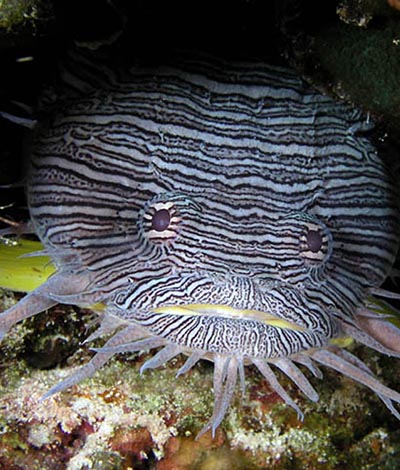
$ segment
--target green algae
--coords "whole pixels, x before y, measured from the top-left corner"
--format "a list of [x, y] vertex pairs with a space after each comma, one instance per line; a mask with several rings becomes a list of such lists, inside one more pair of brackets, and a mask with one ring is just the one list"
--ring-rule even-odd
[[[158, 369], [148, 370], [141, 375], [139, 371], [140, 366], [148, 356], [142, 353], [134, 356], [135, 360], [120, 358], [111, 361], [106, 365], [91, 379], [99, 389], [105, 389], [117, 386], [123, 389], [125, 404], [132, 411], [139, 414], [161, 418], [168, 422], [173, 423], [173, 434], [179, 433], [183, 435], [196, 435], [205, 424], [206, 417], [211, 413], [213, 404], [212, 381], [212, 374], [210, 369], [206, 373], [201, 365], [189, 374], [176, 378], [175, 374], [179, 367], [176, 360], [165, 366]], [[183, 359], [178, 361], [183, 364]]]
[[123, 465], [123, 460], [119, 454], [112, 452], [101, 451], [93, 455], [92, 462], [92, 468], [99, 470], [121, 470], [125, 467]]
[[24, 30], [27, 26], [32, 30], [36, 28], [37, 24], [43, 20], [44, 16], [48, 16], [50, 9], [50, 3], [42, 0], [0, 0], [0, 28], [4, 29], [8, 32], [14, 32]]
[[400, 66], [400, 21], [390, 21], [384, 30], [360, 30], [348, 25], [340, 25], [325, 32], [316, 42], [315, 50], [321, 65], [329, 71], [333, 80], [340, 85], [342, 91], [351, 96], [352, 101], [373, 112], [386, 115], [392, 121], [399, 118], [400, 100], [399, 86]]
[[394, 16], [394, 10], [389, 5], [387, 1], [375, 0], [343, 0], [339, 2], [336, 10], [339, 17], [343, 22], [359, 27], [364, 28], [368, 27], [369, 23], [376, 17], [381, 17], [385, 18]]
[[297, 64], [315, 84], [343, 99], [379, 117], [383, 117], [387, 126], [397, 133], [400, 133], [400, 91], [399, 87], [400, 65], [400, 12], [390, 7], [386, 1], [376, 0], [345, 0], [338, 3], [336, 10], [338, 21], [332, 21], [320, 28], [316, 28], [308, 35], [303, 33], [303, 40], [294, 45]]
[[259, 467], [250, 461], [243, 452], [236, 450], [232, 450], [227, 447], [223, 447], [215, 449], [207, 450], [202, 452], [197, 461], [193, 463], [193, 470], [224, 470], [228, 469], [233, 470], [255, 470]]
[[[162, 462], [169, 457], [165, 453], [171, 439], [184, 439], [188, 448], [199, 444], [192, 440], [211, 416], [213, 401], [211, 368], [202, 363], [183, 377], [173, 377], [183, 361], [178, 359], [159, 369], [147, 371], [141, 376], [138, 369], [148, 356], [142, 353], [112, 360], [91, 378], [49, 400], [44, 404], [36, 401], [49, 387], [71, 373], [71, 367], [42, 371], [30, 368], [16, 358], [9, 369], [25, 370], [1, 390], [0, 407], [7, 406], [0, 419], [7, 436], [8, 457], [22, 445], [27, 455], [40, 451], [46, 455], [59, 437], [59, 428], [65, 436], [78, 435], [83, 426], [89, 430], [73, 452], [68, 468], [72, 470], [84, 470], [97, 461], [99, 455], [106, 459], [120, 436], [128, 435], [132, 429], [147, 429], [151, 436], [151, 453], [157, 461]], [[313, 381], [321, 396], [321, 402], [313, 404], [304, 399], [289, 382], [281, 381], [298, 402], [305, 414], [304, 422], [298, 420], [294, 411], [280, 402], [266, 403], [265, 398], [270, 392], [251, 368], [247, 374], [247, 393], [243, 401], [237, 393], [232, 406], [218, 431], [214, 451], [202, 446], [193, 457], [193, 468], [208, 469], [219, 459], [224, 462], [225, 449], [232, 449], [242, 456], [237, 468], [308, 469], [316, 468], [329, 470], [350, 468], [356, 461], [374, 466], [389, 454], [395, 460], [396, 453], [391, 443], [391, 431], [376, 420], [385, 412], [367, 413], [371, 403], [364, 398], [372, 394], [350, 381], [339, 379], [335, 372], [328, 372], [323, 381]], [[117, 468], [124, 468], [124, 461], [115, 457]], [[254, 387], [260, 392], [261, 401], [254, 396]], [[354, 405], [339, 407], [347, 400]], [[74, 360], [81, 360], [79, 352]], [[348, 392], [352, 386], [355, 392]], [[368, 445], [368, 450], [362, 451]]]
[[[208, 444], [195, 443], [194, 438], [211, 416], [213, 405], [212, 380], [212, 365], [203, 361], [185, 375], [176, 379], [175, 374], [184, 361], [183, 357], [176, 358], [163, 367], [140, 374], [140, 367], [150, 355], [146, 353], [121, 355], [110, 361], [91, 378], [42, 403], [37, 402], [41, 395], [53, 385], [71, 373], [89, 354], [79, 349], [69, 361], [70, 365], [47, 371], [30, 368], [19, 354], [12, 354], [12, 348], [21, 343], [23, 334], [32, 334], [33, 324], [26, 328], [24, 321], [7, 335], [1, 347], [5, 350], [0, 394], [0, 423], [3, 433], [0, 438], [6, 445], [5, 462], [17, 461], [21, 468], [34, 468], [49, 469], [39, 455], [49, 455], [56, 444], [59, 454], [51, 458], [62, 459], [68, 453], [68, 470], [85, 470], [101, 460], [115, 462], [116, 468], [125, 469], [128, 461], [137, 461], [129, 451], [121, 454], [117, 450], [119, 437], [129, 435], [132, 430], [146, 429], [150, 433], [151, 441], [141, 455], [144, 460], [151, 458], [158, 463], [168, 462], [178, 457], [192, 462], [181, 468], [209, 469], [218, 461], [225, 462], [226, 449], [237, 454], [237, 469], [253, 468], [327, 470], [354, 468], [355, 463], [362, 468], [378, 468], [382, 462], [398, 462], [399, 452], [395, 445], [396, 423], [370, 391], [331, 371], [324, 371], [324, 380], [310, 379], [320, 395], [320, 401], [314, 404], [305, 399], [290, 381], [278, 373], [281, 383], [298, 403], [305, 415], [304, 421], [297, 420], [295, 411], [281, 403], [253, 368], [246, 368], [246, 395], [242, 399], [238, 391], [214, 441], [206, 434], [207, 442], [216, 442], [211, 449]], [[355, 353], [379, 374], [396, 375], [392, 368], [396, 364], [392, 359], [389, 365], [374, 352], [359, 346]], [[184, 440], [184, 446], [180, 452], [169, 456], [172, 439]], [[9, 297], [6, 303], [13, 303], [13, 298]], [[196, 452], [190, 448], [198, 445]]]

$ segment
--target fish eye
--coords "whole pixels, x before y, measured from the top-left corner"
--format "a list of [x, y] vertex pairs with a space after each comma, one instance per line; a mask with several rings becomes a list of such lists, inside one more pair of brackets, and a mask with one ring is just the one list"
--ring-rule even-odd
[[165, 209], [156, 210], [152, 217], [151, 224], [152, 229], [158, 232], [162, 232], [166, 230], [169, 226], [171, 221], [171, 215], [169, 210], [164, 208]]
[[157, 196], [146, 203], [138, 219], [139, 231], [146, 240], [157, 245], [171, 243], [179, 234], [182, 217], [175, 201], [166, 198], [161, 196]]
[[194, 214], [201, 212], [201, 207], [190, 197], [182, 193], [174, 192], [164, 192], [156, 195], [144, 203], [140, 211], [136, 222], [139, 236], [141, 236], [143, 241], [152, 245], [165, 246], [171, 247], [177, 238], [181, 237], [184, 232], [184, 228], [192, 218]]
[[323, 243], [323, 239], [322, 235], [319, 231], [310, 229], [307, 233], [306, 236], [306, 242], [307, 246], [311, 252], [316, 253], [320, 251], [322, 247]]
[[305, 221], [300, 239], [300, 254], [306, 263], [310, 265], [319, 265], [325, 263], [331, 256], [333, 243], [332, 236], [328, 228], [320, 221], [316, 218], [311, 218]]

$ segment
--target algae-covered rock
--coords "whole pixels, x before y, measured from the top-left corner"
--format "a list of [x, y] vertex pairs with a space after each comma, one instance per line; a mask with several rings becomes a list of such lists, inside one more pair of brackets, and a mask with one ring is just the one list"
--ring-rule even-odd
[[[314, 379], [313, 384], [321, 395], [318, 404], [309, 403], [288, 380], [281, 376], [281, 382], [305, 413], [305, 421], [300, 421], [293, 410], [285, 405], [252, 367], [246, 370], [246, 395], [242, 399], [238, 389], [234, 402], [213, 440], [209, 432], [196, 442], [195, 436], [211, 415], [213, 402], [211, 365], [204, 361], [183, 377], [175, 378], [175, 373], [183, 363], [184, 358], [175, 358], [165, 367], [139, 374], [139, 368], [148, 357], [145, 353], [121, 356], [111, 361], [90, 379], [44, 401], [39, 399], [49, 388], [81, 365], [82, 353], [78, 351], [70, 365], [46, 371], [32, 368], [19, 356], [1, 364], [0, 401], [0, 468], [40, 470], [64, 469], [81, 470], [100, 468], [178, 470], [231, 468], [239, 470], [263, 468], [276, 469], [349, 469], [354, 467], [377, 468], [384, 462], [399, 462], [399, 451], [396, 445], [399, 429], [398, 423], [370, 391], [328, 369], [323, 380]], [[394, 359], [386, 363], [373, 352], [358, 348], [357, 353], [378, 373], [390, 369], [390, 375], [399, 377], [399, 365]], [[2, 347], [7, 349], [7, 337]], [[20, 333], [27, 331], [21, 326]]]
[[42, 28], [53, 16], [52, 3], [44, 0], [0, 0], [0, 38], [10, 33], [24, 35], [29, 34], [34, 35], [38, 33]]
[[345, 0], [336, 3], [337, 21], [327, 21], [323, 27], [299, 32], [303, 40], [294, 42], [295, 64], [306, 73], [313, 82], [327, 91], [335, 94], [338, 98], [346, 100], [370, 112], [382, 120], [398, 134], [400, 133], [400, 91], [399, 87], [400, 65], [400, 12], [383, 0]]
[[344, 25], [328, 30], [316, 41], [314, 50], [322, 67], [329, 71], [339, 93], [372, 112], [384, 115], [394, 124], [400, 117], [400, 93], [399, 87], [400, 65], [400, 21], [394, 20], [387, 22], [385, 29], [356, 30], [352, 26]]
[[379, 0], [341, 0], [337, 5], [336, 11], [339, 17], [343, 22], [360, 27], [367, 27], [372, 19], [378, 16], [381, 17], [391, 17], [393, 13], [392, 9], [390, 7], [390, 1], [387, 2]]

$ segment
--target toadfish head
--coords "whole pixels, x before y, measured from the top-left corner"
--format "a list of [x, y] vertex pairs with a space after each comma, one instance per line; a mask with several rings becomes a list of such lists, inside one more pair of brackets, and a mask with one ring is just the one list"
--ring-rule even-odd
[[399, 401], [400, 395], [379, 383], [370, 370], [330, 343], [336, 338], [348, 334], [387, 354], [397, 353], [361, 327], [370, 288], [379, 287], [392, 264], [397, 247], [397, 207], [387, 167], [363, 133], [364, 118], [346, 106], [314, 92], [289, 71], [257, 64], [224, 65], [191, 63], [177, 68], [135, 69], [126, 80], [112, 79], [108, 86], [60, 107], [37, 131], [28, 186], [29, 207], [35, 230], [58, 269], [56, 274], [24, 300], [17, 315], [15, 309], [2, 315], [6, 327], [57, 302], [85, 305], [104, 302], [108, 328], [115, 318], [125, 326], [94, 357], [91, 364], [51, 391], [57, 391], [90, 374], [114, 353], [164, 346], [143, 368], [156, 367], [182, 351], [190, 356], [181, 373], [203, 358], [215, 361], [214, 386], [216, 400], [213, 416], [202, 432], [219, 425], [230, 402], [238, 373], [243, 383], [243, 365], [253, 363], [288, 404], [301, 411], [281, 387], [268, 364], [273, 363], [291, 377], [312, 401], [319, 397], [294, 361], [317, 371], [311, 359], [339, 370], [374, 389], [396, 416], [392, 401]]

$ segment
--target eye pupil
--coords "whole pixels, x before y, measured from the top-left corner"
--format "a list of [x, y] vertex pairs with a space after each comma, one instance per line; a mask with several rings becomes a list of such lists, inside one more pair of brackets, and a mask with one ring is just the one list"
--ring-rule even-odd
[[169, 227], [171, 219], [170, 212], [166, 209], [161, 209], [157, 211], [153, 214], [152, 221], [152, 229], [157, 230], [155, 231], [161, 232], [165, 230]]
[[320, 232], [315, 230], [309, 230], [306, 236], [306, 240], [309, 250], [315, 253], [321, 250], [323, 243], [322, 236]]

